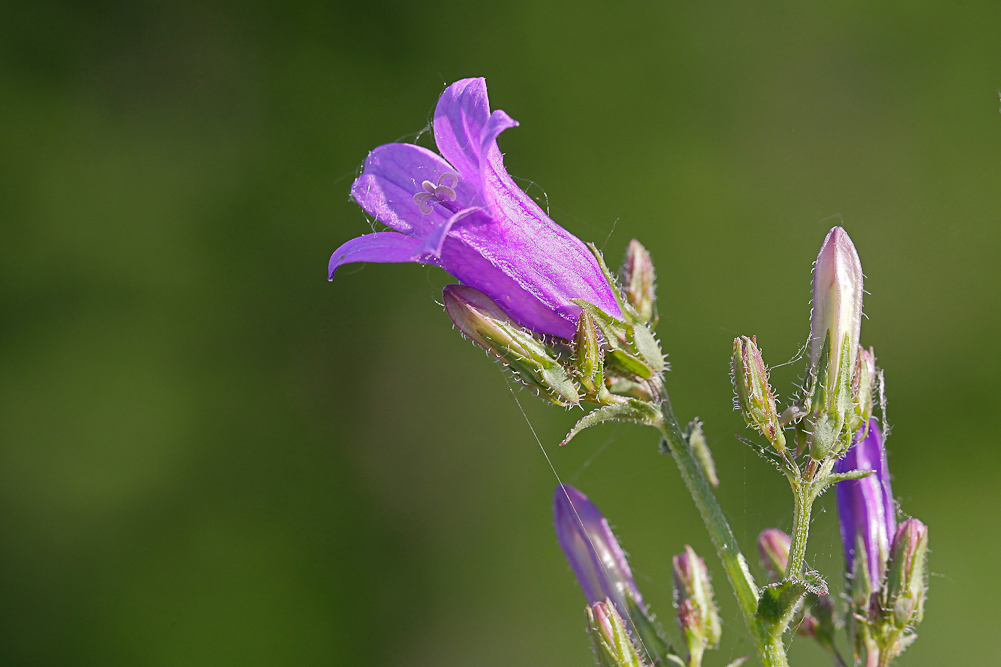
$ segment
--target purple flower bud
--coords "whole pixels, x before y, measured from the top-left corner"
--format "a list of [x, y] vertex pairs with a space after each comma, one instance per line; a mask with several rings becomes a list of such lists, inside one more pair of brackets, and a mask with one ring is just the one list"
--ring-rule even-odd
[[878, 421], [874, 419], [869, 422], [868, 434], [850, 449], [845, 456], [836, 463], [835, 472], [842, 473], [857, 470], [874, 470], [874, 474], [861, 479], [837, 482], [836, 490], [839, 518], [847, 569], [858, 577], [856, 545], [861, 544], [865, 552], [865, 572], [872, 587], [878, 587], [881, 582], [889, 552], [890, 540], [896, 531], [896, 514], [883, 442], [883, 438]]
[[894, 623], [898, 629], [903, 629], [909, 625], [915, 625], [922, 620], [926, 589], [926, 556], [928, 541], [928, 529], [921, 521], [911, 518], [899, 525], [893, 542], [887, 577], [887, 608], [892, 614]]
[[613, 534], [606, 519], [589, 499], [574, 487], [564, 484], [555, 489], [553, 506], [555, 529], [559, 543], [572, 567], [588, 601], [592, 603], [601, 602], [608, 598], [613, 602], [621, 615], [628, 616], [627, 595], [632, 597], [636, 604], [642, 607], [642, 598], [634, 580], [624, 553]]
[[759, 554], [773, 581], [779, 581], [785, 577], [791, 546], [791, 537], [783, 531], [773, 528], [768, 528], [760, 533], [758, 541]]
[[362, 175], [352, 184], [352, 197], [372, 216], [395, 231], [373, 233], [350, 240], [333, 253], [328, 268], [330, 279], [341, 265], [352, 262], [418, 262], [438, 265], [464, 283], [486, 293], [522, 327], [571, 340], [581, 308], [571, 300], [579, 299], [592, 303], [611, 316], [622, 318], [614, 293], [595, 257], [585, 244], [555, 223], [508, 175], [496, 139], [501, 132], [518, 124], [503, 111], [490, 111], [485, 80], [477, 78], [460, 80], [445, 89], [434, 113], [433, 135], [441, 156], [420, 146], [398, 143], [384, 145], [369, 153]]

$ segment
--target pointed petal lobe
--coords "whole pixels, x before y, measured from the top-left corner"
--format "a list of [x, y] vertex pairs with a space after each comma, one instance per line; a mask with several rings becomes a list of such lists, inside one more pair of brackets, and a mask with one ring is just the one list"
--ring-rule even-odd
[[421, 240], [417, 238], [394, 232], [377, 232], [352, 239], [341, 245], [331, 256], [328, 266], [328, 279], [332, 280], [335, 272], [341, 265], [356, 262], [396, 263], [418, 261], [414, 258], [420, 248]]

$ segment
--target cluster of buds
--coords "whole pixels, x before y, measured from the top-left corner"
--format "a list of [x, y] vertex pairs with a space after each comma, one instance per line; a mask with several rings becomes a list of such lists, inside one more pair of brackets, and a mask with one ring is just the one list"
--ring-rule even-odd
[[520, 325], [496, 302], [479, 289], [464, 285], [449, 285], [443, 289], [443, 300], [447, 314], [459, 330], [510, 368], [518, 380], [552, 402], [566, 407], [586, 403], [601, 405], [604, 411], [592, 418], [593, 422], [616, 419], [647, 422], [653, 414], [648, 408], [662, 399], [662, 376], [666, 367], [663, 353], [651, 330], [657, 319], [653, 265], [648, 252], [637, 240], [631, 240], [618, 281], [608, 270], [598, 249], [590, 246], [602, 270], [621, 317], [612, 314], [592, 303], [577, 299], [572, 300], [579, 310], [573, 339], [567, 339], [534, 331]]
[[896, 509], [891, 490], [882, 433], [877, 422], [873, 419], [866, 429], [860, 428], [858, 442], [836, 466], [839, 473], [857, 470], [874, 472], [865, 478], [839, 482], [836, 486], [840, 526], [845, 554], [850, 612], [849, 624], [856, 656], [864, 654], [874, 665], [882, 655], [886, 664], [915, 639], [914, 628], [922, 620], [926, 587], [926, 560], [928, 533], [926, 526], [917, 519], [909, 519], [896, 526]]
[[749, 426], [760, 432], [783, 458], [787, 457], [784, 429], [790, 425], [796, 429], [797, 456], [807, 447], [813, 461], [832, 461], [845, 453], [852, 444], [858, 429], [866, 427], [873, 413], [874, 397], [881, 379], [872, 349], [862, 349], [859, 344], [862, 311], [863, 275], [857, 251], [843, 228], [835, 227], [828, 233], [814, 266], [810, 354], [807, 378], [801, 399], [780, 413], [756, 337], [738, 337], [734, 342], [732, 369], [736, 407], [740, 410]]
[[560, 545], [588, 602], [587, 615], [596, 654], [601, 665], [619, 667], [645, 665], [683, 667], [686, 663], [676, 654], [641, 596], [624, 553], [602, 513], [583, 493], [569, 485], [560, 485], [555, 489], [553, 506], [555, 531]]

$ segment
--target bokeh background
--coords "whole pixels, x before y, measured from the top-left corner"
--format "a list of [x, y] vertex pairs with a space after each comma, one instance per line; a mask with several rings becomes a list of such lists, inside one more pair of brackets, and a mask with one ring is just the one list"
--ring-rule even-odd
[[[859, 248], [868, 279], [863, 342], [874, 347], [889, 380], [890, 463], [902, 509], [930, 524], [934, 578], [921, 638], [900, 665], [995, 664], [999, 548], [1001, 212], [1001, 7], [996, 2], [686, 3], [146, 2], [14, 0], [0, 4], [0, 659], [3, 665], [588, 665], [581, 596], [552, 535], [550, 501], [557, 474], [587, 492], [613, 521], [653, 609], [672, 624], [670, 557], [690, 542], [713, 568], [726, 626], [722, 648], [707, 664], [720, 665], [752, 650], [726, 583], [671, 459], [658, 455], [654, 432], [628, 425], [593, 428], [562, 450], [555, 445], [580, 413], [551, 408], [509, 385], [497, 366], [454, 332], [437, 301], [448, 276], [417, 264], [351, 266], [328, 284], [326, 262], [336, 245], [370, 228], [347, 191], [369, 149], [392, 140], [421, 141], [439, 92], [456, 78], [486, 75], [493, 103], [523, 123], [500, 138], [509, 169], [561, 224], [618, 259], [631, 236], [648, 245], [659, 268], [660, 335], [672, 358], [669, 388], [681, 419], [702, 418], [720, 470], [720, 498], [746, 550], [764, 526], [788, 527], [792, 515], [785, 481], [732, 437], [744, 430], [731, 405], [727, 358], [735, 334], [755, 334], [773, 366], [793, 359], [808, 333], [810, 265], [829, 226], [843, 223]], [[842, 561], [831, 496], [823, 498], [809, 558], [837, 585]], [[793, 648], [794, 665], [828, 665], [821, 652], [801, 639]], [[784, 397], [803, 368], [797, 360], [772, 374]]]

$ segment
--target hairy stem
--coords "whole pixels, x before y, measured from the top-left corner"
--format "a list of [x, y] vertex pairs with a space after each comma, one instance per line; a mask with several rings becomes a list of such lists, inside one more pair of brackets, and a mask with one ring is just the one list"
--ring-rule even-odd
[[805, 557], [812, 511], [812, 507], [815, 497], [812, 484], [798, 479], [793, 486], [794, 508], [791, 547], [786, 576], [790, 578], [801, 578], [805, 568]]
[[662, 406], [664, 421], [662, 435], [701, 514], [735, 595], [743, 618], [751, 634], [756, 640], [759, 656], [764, 667], [787, 667], [788, 663], [781, 637], [772, 637], [757, 617], [758, 593], [744, 557], [713, 492], [690, 448], [674, 415], [669, 402], [665, 400]]

